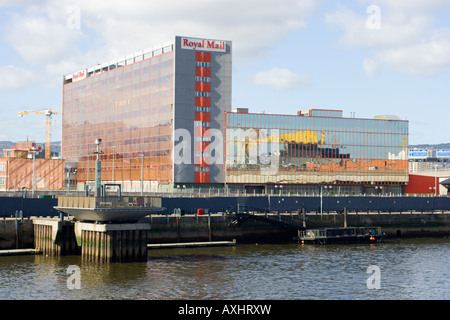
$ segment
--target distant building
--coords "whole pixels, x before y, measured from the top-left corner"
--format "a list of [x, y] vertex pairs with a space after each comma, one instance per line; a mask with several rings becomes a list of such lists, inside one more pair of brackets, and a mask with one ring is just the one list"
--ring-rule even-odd
[[[223, 164], [209, 165], [207, 147], [210, 141], [210, 130], [224, 131], [224, 111], [231, 111], [231, 75], [232, 71], [231, 56], [232, 45], [230, 41], [175, 36], [172, 40], [131, 55], [75, 72], [64, 77], [63, 90], [62, 156], [72, 167], [76, 167], [78, 183], [82, 184], [95, 179], [94, 167], [95, 157], [92, 153], [96, 147], [94, 143], [97, 138], [102, 139], [102, 180], [121, 183], [123, 190], [129, 190], [143, 178], [145, 191], [160, 187], [188, 184], [218, 184], [224, 181]], [[181, 140], [185, 147], [182, 161], [173, 161], [175, 145]]]
[[[3, 149], [3, 158], [0, 158], [0, 191], [17, 190], [25, 189], [26, 190], [61, 190], [65, 188], [64, 177], [64, 160], [48, 160], [40, 158], [33, 159], [31, 151], [37, 151], [41, 149], [32, 143], [28, 144], [19, 143], [11, 149]], [[35, 186], [33, 182], [35, 180]]]
[[252, 113], [241, 107], [225, 114], [226, 126], [226, 176], [225, 182], [229, 188], [252, 192], [307, 194], [311, 195], [320, 193], [340, 195], [355, 194], [403, 193], [408, 180], [408, 121], [404, 121], [394, 116], [378, 116], [373, 119], [351, 118], [342, 117], [342, 110], [333, 110], [311, 109], [307, 111], [300, 111], [295, 115]]
[[312, 109], [292, 115], [251, 113], [245, 108], [231, 109], [232, 71], [232, 42], [228, 41], [176, 36], [170, 41], [116, 60], [110, 61], [66, 75], [63, 80], [62, 156], [71, 167], [77, 170], [76, 178], [79, 190], [95, 178], [95, 139], [102, 139], [100, 160], [102, 181], [120, 183], [123, 191], [137, 191], [142, 180], [143, 191], [190, 187], [226, 187], [244, 192], [318, 194], [323, 191], [328, 194], [394, 193], [401, 194], [408, 181], [408, 122], [391, 115], [377, 116], [373, 119], [345, 118], [341, 110]]

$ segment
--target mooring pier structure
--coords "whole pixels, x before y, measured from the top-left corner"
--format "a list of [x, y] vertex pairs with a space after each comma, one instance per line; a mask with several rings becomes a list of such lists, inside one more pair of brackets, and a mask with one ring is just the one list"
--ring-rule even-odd
[[102, 263], [146, 261], [147, 253], [147, 240], [150, 227], [149, 223], [139, 223], [140, 219], [146, 216], [162, 210], [160, 197], [126, 196], [63, 196], [58, 197], [58, 206], [54, 208], [75, 218], [74, 229], [77, 244], [81, 249], [81, 254], [83, 261], [90, 261]]
[[33, 220], [35, 250], [45, 255], [56, 256], [76, 254], [80, 253], [76, 243], [74, 233], [74, 226], [71, 221], [65, 220], [62, 218], [39, 218]]
[[118, 194], [113, 196], [106, 196], [106, 186], [109, 184], [101, 185], [101, 163], [99, 155], [103, 153], [100, 149], [102, 141], [99, 137], [95, 140], [96, 150], [92, 153], [96, 154], [95, 173], [95, 196], [89, 196], [86, 188], [86, 196], [58, 196], [58, 205], [54, 209], [72, 216], [76, 219], [75, 227], [76, 241], [81, 247], [81, 253], [83, 261], [90, 261], [103, 263], [120, 262], [129, 262], [146, 261], [147, 255], [147, 236], [151, 225], [137, 222], [142, 218], [162, 210], [160, 197], [126, 196], [122, 196], [120, 184], [114, 184], [118, 189]]
[[125, 262], [136, 262], [147, 261], [147, 234], [149, 229], [149, 225], [140, 223], [101, 224], [81, 222], [75, 222], [75, 232], [82, 248], [81, 252], [82, 260], [102, 263]]

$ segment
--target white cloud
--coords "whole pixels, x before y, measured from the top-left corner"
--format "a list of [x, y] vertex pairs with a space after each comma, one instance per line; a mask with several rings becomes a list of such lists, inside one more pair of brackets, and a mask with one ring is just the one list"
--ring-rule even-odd
[[72, 30], [66, 27], [66, 20], [62, 17], [50, 15], [47, 11], [39, 8], [31, 7], [23, 14], [14, 14], [5, 31], [5, 38], [22, 58], [28, 63], [32, 65], [40, 65], [50, 63], [71, 56], [77, 49], [77, 43], [83, 35], [77, 30]]
[[365, 2], [367, 3], [381, 5], [392, 8], [397, 9], [406, 10], [410, 9], [415, 10], [430, 10], [443, 8], [450, 7], [450, 2], [447, 0], [393, 0], [395, 1], [389, 0], [366, 0]]
[[20, 68], [10, 65], [0, 66], [0, 90], [4, 90], [19, 89], [24, 87], [29, 84], [32, 80], [34, 76], [33, 72], [31, 71]]
[[378, 48], [389, 47], [395, 45], [413, 43], [422, 35], [430, 23], [430, 17], [421, 14], [417, 14], [413, 16], [406, 16], [401, 13], [388, 14], [381, 10], [381, 16], [380, 29], [370, 29], [365, 25], [369, 15], [359, 14], [347, 8], [344, 8], [334, 13], [325, 15], [325, 21], [331, 25], [335, 25], [345, 31], [339, 40], [342, 44], [353, 46], [359, 46], [371, 48]]
[[266, 50], [288, 33], [300, 29], [305, 26], [304, 19], [314, 7], [314, 0], [291, 0], [280, 2], [276, 2], [269, 0], [251, 0], [247, 1], [229, 0], [212, 1], [196, 0], [189, 1], [179, 0], [169, 0], [161, 2], [132, 0], [126, 2], [118, 1], [112, 5], [108, 2], [96, 6], [87, 1], [80, 5], [86, 26], [93, 29], [109, 46], [125, 51], [129, 48], [134, 50], [138, 50], [160, 42], [166, 41], [176, 35], [183, 35], [233, 40], [233, 57], [239, 59], [249, 57], [253, 58]]
[[428, 76], [433, 76], [445, 73], [450, 73], [450, 40], [443, 38], [435, 38], [416, 44], [408, 46], [396, 47], [380, 51], [377, 55], [378, 59], [390, 65], [397, 70], [413, 74]]
[[[75, 1], [69, 0], [40, 0], [36, 3], [26, 0], [18, 2], [3, 1], [0, 6], [10, 6], [15, 10], [2, 33], [4, 38], [25, 62], [43, 77], [41, 84], [60, 86], [61, 76], [75, 71], [83, 67], [87, 67], [126, 55], [172, 39], [176, 35], [222, 39], [233, 41], [233, 61], [253, 60], [264, 55], [269, 49], [286, 35], [305, 26], [304, 20], [315, 6], [315, 0], [287, 0], [279, 3], [269, 0], [251, 0], [247, 1], [229, 0], [206, 1], [202, 0], [168, 0], [159, 2], [135, 0], [124, 1], [114, 0], [105, 2], [86, 0]], [[79, 28], [70, 28], [74, 15], [78, 13]]]
[[363, 66], [365, 73], [368, 77], [373, 77], [377, 74], [379, 66], [379, 64], [375, 61], [371, 59], [364, 59], [363, 62]]
[[304, 76], [296, 74], [289, 70], [275, 67], [267, 71], [262, 71], [255, 74], [253, 78], [253, 82], [258, 85], [262, 85], [267, 86], [274, 88], [278, 90], [286, 90], [295, 88], [305, 84], [308, 82]]
[[[81, 60], [82, 56], [78, 50], [94, 59], [109, 59], [128, 54], [171, 39], [175, 35], [196, 36], [232, 40], [235, 45], [233, 52], [234, 58], [254, 57], [270, 47], [288, 33], [303, 28], [305, 24], [304, 19], [314, 7], [314, 0], [289, 0], [278, 3], [270, 0], [251, 0], [247, 1], [229, 0], [212, 1], [194, 0], [141, 1], [137, 0], [123, 1], [114, 0], [105, 2], [86, 0], [77, 1], [81, 24], [79, 30], [72, 30], [66, 26], [71, 14], [66, 11], [74, 5], [72, 0], [49, 0], [40, 6], [27, 6], [23, 13], [16, 13], [9, 23], [6, 37], [17, 52], [29, 63], [53, 63], [57, 60], [70, 58]], [[96, 52], [111, 55], [99, 57]]]
[[357, 12], [346, 8], [342, 8], [333, 13], [325, 14], [325, 22], [341, 29], [343, 33], [339, 40], [341, 44], [353, 47], [363, 47], [371, 50], [372, 58], [362, 63], [367, 76], [374, 70], [372, 60], [384, 63], [399, 71], [426, 76], [433, 76], [443, 73], [450, 72], [449, 38], [450, 28], [437, 29], [434, 25], [435, 21], [427, 11], [442, 7], [450, 7], [450, 2], [438, 0], [430, 1], [395, 1], [380, 0], [372, 2], [380, 5], [381, 12], [380, 29], [367, 29], [366, 22], [369, 16], [365, 11]]

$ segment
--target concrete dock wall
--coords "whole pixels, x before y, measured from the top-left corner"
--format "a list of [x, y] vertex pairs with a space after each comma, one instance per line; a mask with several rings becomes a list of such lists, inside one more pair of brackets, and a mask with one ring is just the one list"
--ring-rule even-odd
[[[402, 213], [376, 213], [358, 212], [360, 213], [351, 212], [347, 214], [347, 225], [357, 227], [367, 226], [380, 227], [383, 233], [386, 233], [390, 237], [450, 237], [450, 211], [442, 213], [410, 213], [406, 212]], [[318, 213], [313, 215], [308, 215], [308, 224], [312, 228], [316, 225], [336, 227], [342, 227], [344, 224], [344, 216], [341, 214], [323, 214], [322, 217]]]
[[[297, 234], [296, 229], [288, 229], [282, 226], [271, 223], [245, 218], [240, 218], [233, 215], [217, 214], [210, 217], [206, 215], [200, 216], [189, 215], [180, 217], [155, 215], [150, 218], [144, 218], [152, 225], [149, 234], [149, 243], [201, 241], [217, 241], [224, 240], [231, 241], [235, 238], [238, 243], [253, 242], [290, 242]], [[390, 237], [450, 237], [450, 212], [440, 213], [371, 213], [363, 212], [357, 213], [353, 212], [347, 214], [347, 226], [368, 226], [381, 227], [383, 232]], [[321, 215], [317, 213], [307, 213], [307, 227], [313, 228], [318, 226], [329, 227], [344, 227], [344, 215], [336, 213], [325, 214]], [[287, 213], [285, 214], [270, 214], [261, 216], [276, 220], [302, 226], [303, 218], [301, 214]]]
[[31, 219], [0, 218], [0, 249], [11, 249], [34, 248], [34, 239], [33, 224]]
[[146, 222], [150, 223], [151, 227], [148, 236], [148, 243], [187, 242], [212, 241], [233, 241], [235, 238], [238, 243], [250, 243], [266, 241], [269, 242], [282, 242], [291, 241], [296, 232], [267, 223], [245, 219], [236, 218], [235, 215], [217, 214], [210, 217], [208, 215], [198, 216], [192, 215], [177, 217], [171, 216], [153, 215], [152, 218], [144, 218]]
[[[184, 215], [180, 217], [160, 215], [154, 215], [142, 219], [140, 223], [147, 224], [150, 228], [147, 233], [147, 243], [193, 242], [208, 241], [231, 241], [235, 238], [238, 243], [289, 242], [297, 235], [296, 229], [287, 229], [279, 225], [240, 217], [232, 214], [213, 214], [209, 216]], [[383, 232], [390, 237], [450, 237], [450, 211], [442, 213], [386, 213], [348, 212], [347, 217], [347, 226], [368, 226], [381, 227]], [[34, 248], [34, 232], [32, 219], [7, 219], [0, 219], [0, 249]], [[344, 214], [330, 213], [325, 213], [321, 215], [317, 213], [307, 213], [307, 228], [324, 227], [339, 227], [344, 226]], [[269, 214], [265, 216], [277, 220], [302, 226], [303, 220], [302, 214], [288, 213], [286, 214]], [[80, 247], [80, 234], [77, 238]]]

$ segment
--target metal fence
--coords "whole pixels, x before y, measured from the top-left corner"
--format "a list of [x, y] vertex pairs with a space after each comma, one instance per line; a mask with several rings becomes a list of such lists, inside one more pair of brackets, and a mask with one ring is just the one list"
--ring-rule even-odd
[[[219, 188], [214, 192], [190, 192], [186, 190], [178, 192], [143, 193], [143, 197], [158, 196], [162, 198], [162, 207], [167, 208], [160, 213], [167, 214], [173, 213], [175, 209], [179, 209], [184, 213], [196, 213], [198, 208], [209, 209], [211, 213], [218, 212], [236, 212], [240, 211], [267, 212], [295, 212], [303, 208], [308, 212], [318, 212], [323, 213], [340, 211], [345, 207], [350, 212], [442, 212], [450, 210], [450, 197], [416, 196], [372, 195], [355, 195], [351, 196], [323, 195], [269, 194], [254, 194], [221, 192]], [[61, 195], [67, 195], [66, 191], [56, 191], [36, 192], [32, 198], [29, 193], [15, 192], [0, 193], [0, 216], [16, 216], [18, 211], [24, 216], [56, 216], [60, 214], [52, 207], [57, 206], [57, 197]], [[80, 191], [70, 191], [71, 196], [84, 196], [86, 192]], [[122, 197], [133, 196], [139, 196], [141, 194], [122, 192]], [[110, 195], [107, 191], [106, 196]]]

